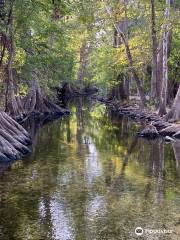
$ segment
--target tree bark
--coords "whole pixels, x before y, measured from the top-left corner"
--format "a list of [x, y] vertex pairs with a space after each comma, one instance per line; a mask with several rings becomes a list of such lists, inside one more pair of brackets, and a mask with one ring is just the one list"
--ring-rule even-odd
[[[0, 55], [0, 67], [1, 67], [5, 53], [6, 43], [6, 37], [5, 32], [4, 34], [1, 30], [0, 35], [0, 48], [1, 46]], [[4, 12], [5, 2], [4, 0], [0, 0], [0, 20], [4, 21], [4, 14], [5, 16]]]
[[165, 117], [166, 120], [179, 121], [180, 119], [180, 84], [178, 90], [178, 91], [174, 100], [174, 102], [171, 109]]
[[13, 75], [12, 67], [13, 63], [14, 53], [13, 26], [13, 3], [12, 1], [10, 8], [8, 17], [7, 30], [7, 37], [6, 42], [8, 54], [8, 60], [6, 68], [6, 103], [5, 110], [14, 117], [20, 115], [21, 115], [22, 111], [18, 105], [15, 94], [15, 89]]
[[162, 115], [166, 114], [167, 97], [167, 93], [168, 75], [168, 66], [167, 62], [168, 58], [168, 41], [169, 29], [169, 25], [168, 20], [169, 22], [170, 8], [170, 0], [166, 0], [165, 20], [165, 23], [163, 27], [164, 28], [163, 39], [163, 43], [162, 41], [163, 47], [163, 75], [161, 91], [160, 95], [160, 99], [159, 114], [159, 115], [163, 116]]
[[1, 48], [0, 53], [0, 67], [2, 67], [3, 59], [5, 55], [6, 43], [6, 35], [5, 34], [1, 32], [0, 35], [0, 44]]
[[82, 43], [80, 50], [80, 65], [79, 67], [77, 79], [80, 86], [82, 85], [84, 80], [86, 67], [88, 59], [88, 55], [89, 55], [90, 48], [89, 44], [87, 40], [84, 40]]
[[130, 99], [129, 98], [129, 78], [130, 78], [128, 74], [120, 73], [117, 77], [117, 84], [114, 86], [112, 88], [109, 95], [110, 98], [116, 98], [117, 100], [121, 100], [121, 101]]
[[156, 28], [156, 24], [155, 5], [155, 1], [153, 0], [151, 0], [151, 24], [152, 42], [152, 68], [151, 85], [151, 99], [157, 103], [157, 95], [158, 97], [157, 90], [157, 41]]
[[68, 110], [64, 109], [59, 106], [55, 104], [51, 101], [45, 97], [41, 90], [41, 88], [35, 74], [34, 74], [33, 78], [32, 85], [28, 93], [23, 100], [23, 105], [24, 113], [26, 114], [26, 118], [28, 118], [31, 114], [35, 114], [40, 115], [38, 114], [54, 115], [56, 116], [64, 114], [68, 114], [69, 112]]
[[[133, 61], [130, 49], [128, 42], [128, 40], [125, 35], [114, 21], [113, 20], [113, 24], [115, 28], [121, 37], [122, 39], [123, 45], [124, 43], [127, 58], [129, 67], [132, 74], [134, 80], [135, 80], [137, 88], [140, 98], [141, 103], [141, 107], [144, 107], [146, 100], [143, 88], [141, 84], [141, 82], [135, 70], [133, 63]], [[107, 6], [106, 5], [106, 10], [108, 14], [112, 17], [111, 11], [109, 7]]]
[[[124, 33], [127, 31], [128, 27], [128, 20], [126, 14], [124, 18], [121, 22], [120, 22], [117, 24], [119, 28]], [[122, 40], [117, 30], [116, 29], [115, 27], [114, 32], [114, 47], [116, 48], [120, 47], [121, 43], [122, 45]]]

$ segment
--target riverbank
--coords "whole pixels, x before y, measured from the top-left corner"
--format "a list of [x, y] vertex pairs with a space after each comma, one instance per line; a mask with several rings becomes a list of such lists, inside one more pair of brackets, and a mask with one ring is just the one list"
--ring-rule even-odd
[[[140, 109], [135, 105], [131, 105], [126, 104], [122, 105], [122, 103], [108, 100], [104, 98], [98, 96], [94, 96], [88, 95], [91, 100], [89, 101], [98, 101], [106, 105], [109, 111], [113, 112], [122, 116], [126, 116], [130, 118], [134, 121], [138, 121], [144, 124], [144, 129], [137, 134], [141, 137], [153, 138], [164, 137], [168, 136], [170, 141], [177, 138], [178, 140], [180, 137], [180, 124], [178, 123], [174, 124], [166, 121], [161, 117], [156, 114], [153, 110], [147, 109], [143, 109], [145, 110]], [[64, 108], [58, 106], [51, 102], [51, 108], [55, 111], [51, 112], [49, 111], [43, 112], [35, 111], [31, 112], [31, 115], [24, 116], [20, 118], [15, 118], [21, 125], [26, 126], [25, 129], [29, 132], [31, 132], [31, 123], [32, 117], [35, 122], [41, 122], [41, 126], [46, 122], [48, 122], [58, 118], [64, 115], [69, 115], [70, 111]], [[17, 155], [17, 154], [10, 156], [9, 152], [4, 150], [4, 145], [3, 147], [3, 151], [0, 152], [3, 153], [2, 158], [0, 156], [0, 161], [6, 161], [15, 160], [20, 158], [21, 154]], [[18, 153], [24, 151], [24, 148], [20, 149], [20, 145], [15, 144], [14, 147], [16, 150], [18, 146]], [[4, 154], [8, 153], [8, 155], [5, 159]], [[29, 153], [29, 151], [24, 152], [24, 154]], [[12, 142], [12, 138], [8, 137]], [[34, 138], [34, 133], [31, 137]]]
[[112, 101], [101, 97], [97, 97], [97, 101], [104, 103], [107, 107], [110, 110], [116, 113], [117, 114], [127, 116], [136, 121], [143, 122], [147, 125], [145, 127], [139, 134], [139, 136], [144, 137], [152, 138], [161, 137], [159, 136], [165, 137], [167, 136], [180, 139], [180, 123], [172, 123], [167, 121], [156, 113], [155, 110], [149, 109], [150, 108], [141, 109], [137, 106], [133, 105], [131, 106], [128, 104], [124, 105], [123, 106], [121, 102], [116, 101]]
[[17, 160], [31, 153], [32, 152], [32, 148], [34, 136], [34, 124], [38, 123], [42, 123], [41, 126], [46, 122], [52, 121], [64, 115], [69, 115], [70, 111], [64, 108], [62, 108], [52, 102], [46, 100], [46, 109], [45, 107], [40, 111], [36, 107], [32, 112], [26, 113], [22, 112], [19, 116], [11, 116], [4, 112], [0, 110], [0, 162], [9, 162]]

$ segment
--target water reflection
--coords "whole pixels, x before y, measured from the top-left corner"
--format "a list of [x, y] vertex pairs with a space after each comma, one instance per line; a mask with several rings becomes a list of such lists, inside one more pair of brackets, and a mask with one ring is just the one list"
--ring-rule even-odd
[[102, 168], [100, 160], [98, 156], [98, 154], [95, 145], [93, 143], [89, 143], [91, 144], [88, 144], [88, 155], [85, 161], [85, 163], [86, 179], [88, 186], [91, 186], [93, 182], [96, 178], [101, 176], [102, 174]]
[[179, 174], [180, 177], [180, 140], [178, 140], [172, 144], [173, 148], [176, 161], [177, 170]]
[[179, 239], [180, 219], [180, 184], [179, 180], [180, 174], [180, 145], [178, 141], [172, 144], [165, 144], [163, 140], [148, 141], [138, 138], [136, 134], [141, 126], [127, 118], [115, 114], [106, 110], [104, 106], [90, 102], [85, 104], [82, 99], [78, 99], [72, 106], [72, 115], [42, 126], [42, 122], [34, 122], [26, 126], [32, 134], [35, 143], [32, 155], [11, 165], [0, 167], [0, 239], [20, 240], [29, 239], [35, 240], [44, 239], [52, 240], [71, 239], [85, 240], [106, 239], [110, 240], [127, 239], [136, 239], [134, 229], [138, 226], [150, 229], [170, 229], [174, 231], [171, 235], [161, 235], [151, 236], [145, 235], [140, 239]]
[[52, 227], [53, 239], [58, 240], [63, 240], [74, 239], [74, 232], [72, 227], [73, 223], [71, 217], [71, 212], [66, 205], [61, 199], [59, 195], [57, 199], [55, 195], [50, 201], [50, 208]]

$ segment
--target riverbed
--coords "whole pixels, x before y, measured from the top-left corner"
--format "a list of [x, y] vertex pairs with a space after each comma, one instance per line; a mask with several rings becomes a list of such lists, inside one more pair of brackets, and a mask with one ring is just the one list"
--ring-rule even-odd
[[[29, 127], [33, 140], [33, 151], [31, 155], [6, 166], [0, 166], [0, 240], [104, 240], [158, 239], [167, 240], [180, 240], [180, 157], [177, 153], [180, 146], [179, 142], [173, 143], [167, 143], [162, 139], [151, 141], [136, 137], [141, 125], [126, 117], [114, 115], [108, 111], [104, 105], [95, 102], [78, 100], [70, 105], [71, 115], [43, 125], [34, 123]], [[135, 233], [136, 227], [141, 227], [143, 232], [140, 238]], [[157, 233], [149, 230], [162, 230], [165, 232]]]

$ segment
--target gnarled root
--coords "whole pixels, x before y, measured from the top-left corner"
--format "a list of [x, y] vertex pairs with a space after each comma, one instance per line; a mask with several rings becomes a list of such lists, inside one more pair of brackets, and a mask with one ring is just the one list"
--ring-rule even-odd
[[29, 144], [30, 145], [31, 144], [31, 140], [29, 135], [25, 129], [4, 112], [0, 112], [0, 161], [6, 161], [15, 160], [20, 158], [24, 155], [30, 152]]

